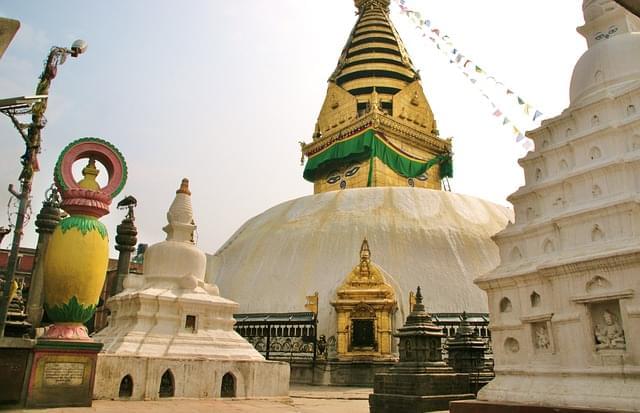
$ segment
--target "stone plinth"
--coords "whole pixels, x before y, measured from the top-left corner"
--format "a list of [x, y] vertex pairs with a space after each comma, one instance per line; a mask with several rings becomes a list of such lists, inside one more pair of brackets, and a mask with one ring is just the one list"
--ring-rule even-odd
[[74, 407], [91, 406], [92, 400], [97, 355], [102, 347], [102, 343], [61, 341], [38, 341], [33, 350], [33, 357], [28, 386], [25, 406], [29, 408], [62, 407]]
[[399, 412], [420, 413], [447, 409], [450, 401], [474, 398], [474, 394], [470, 392], [470, 379], [469, 374], [455, 372], [442, 361], [441, 340], [443, 336], [442, 329], [434, 325], [422, 302], [422, 294], [418, 286], [415, 305], [405, 324], [395, 335], [400, 338], [400, 362], [387, 373], [375, 374], [374, 393], [369, 396], [370, 413], [394, 413]]

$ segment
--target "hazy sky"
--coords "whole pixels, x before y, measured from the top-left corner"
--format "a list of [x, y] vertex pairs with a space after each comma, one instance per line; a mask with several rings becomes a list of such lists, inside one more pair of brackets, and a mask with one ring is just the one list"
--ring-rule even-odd
[[[242, 223], [276, 204], [313, 193], [313, 185], [303, 180], [298, 140], [309, 141], [326, 91], [326, 81], [333, 70], [356, 18], [352, 0], [207, 0], [66, 1], [0, 0], [0, 16], [18, 19], [23, 25], [0, 62], [0, 97], [33, 94], [44, 59], [52, 45], [66, 46], [79, 37], [90, 44], [86, 54], [61, 66], [51, 90], [39, 172], [34, 179], [33, 216], [27, 229], [24, 246], [34, 246], [36, 238], [33, 222], [41, 206], [44, 190], [51, 184], [54, 162], [65, 145], [78, 137], [93, 136], [108, 139], [122, 151], [129, 166], [129, 179], [122, 196], [132, 194], [138, 198], [137, 220], [140, 242], [153, 243], [164, 239], [165, 214], [182, 177], [190, 177], [200, 248], [213, 253]], [[544, 112], [546, 118], [559, 114], [568, 104], [569, 84], [573, 66], [587, 45], [574, 29], [583, 23], [580, 0], [455, 0], [407, 0], [407, 6], [419, 10], [447, 35], [465, 55]], [[393, 3], [392, 17], [416, 67], [421, 71], [424, 87], [443, 137], [454, 136], [455, 178], [451, 181], [453, 190], [507, 205], [506, 197], [524, 183], [522, 172], [516, 161], [525, 154], [508, 129], [492, 116], [493, 109], [468, 80], [425, 40]], [[18, 182], [18, 158], [25, 150], [8, 117], [0, 119], [0, 226], [6, 226], [7, 185]], [[111, 214], [103, 219], [112, 236], [124, 213], [115, 209], [115, 199]], [[9, 248], [8, 237], [1, 246]]]

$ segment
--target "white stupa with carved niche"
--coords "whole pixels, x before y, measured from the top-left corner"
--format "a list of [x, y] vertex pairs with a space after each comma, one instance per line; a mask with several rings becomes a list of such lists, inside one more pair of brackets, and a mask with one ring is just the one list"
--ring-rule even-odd
[[560, 115], [544, 122], [541, 127], [528, 134], [537, 148], [519, 162], [525, 170], [526, 185], [509, 197], [515, 208], [516, 221], [494, 238], [500, 248], [501, 266], [475, 282], [488, 293], [495, 364], [496, 378], [479, 392], [479, 399], [491, 403], [520, 403], [558, 408], [600, 408], [609, 411], [640, 411], [640, 167], [640, 20], [612, 1], [585, 0], [583, 4], [585, 24], [577, 30], [587, 39], [588, 49], [576, 64], [571, 84], [571, 105]]
[[195, 246], [194, 237], [195, 226], [188, 181], [184, 179], [167, 214], [168, 224], [163, 229], [167, 234], [166, 240], [149, 247], [145, 254], [144, 275], [129, 275], [124, 282], [124, 291], [108, 300], [111, 313], [108, 326], [93, 337], [105, 345], [99, 357], [94, 395], [101, 399], [129, 398], [134, 399], [156, 399], [160, 397], [208, 398], [215, 397], [279, 397], [288, 395], [289, 367], [286, 363], [268, 362], [243, 338], [233, 330], [238, 304], [219, 295], [218, 286], [204, 282], [207, 255]]

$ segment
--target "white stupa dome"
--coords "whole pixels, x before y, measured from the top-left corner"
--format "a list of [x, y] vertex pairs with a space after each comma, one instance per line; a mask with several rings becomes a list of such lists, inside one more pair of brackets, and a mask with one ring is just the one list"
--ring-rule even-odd
[[578, 61], [574, 69], [570, 89], [571, 106], [576, 107], [604, 97], [615, 89], [621, 88], [636, 87], [639, 82], [640, 74], [640, 65], [638, 65], [638, 56], [640, 56], [640, 20], [611, 1], [586, 1], [583, 6], [585, 13], [585, 25], [577, 29], [587, 40], [589, 48]]
[[319, 292], [319, 334], [335, 334], [335, 313], [330, 303], [336, 296], [336, 291], [359, 260], [360, 247], [364, 237], [368, 239], [371, 250], [371, 260], [382, 269], [387, 280], [394, 288], [399, 309], [396, 315], [396, 324], [406, 317], [409, 293], [421, 285], [427, 310], [434, 312], [487, 312], [486, 294], [473, 284], [473, 279], [499, 265], [498, 249], [490, 238], [504, 228], [513, 215], [509, 209], [477, 198], [437, 190], [397, 187], [374, 187], [322, 193], [293, 200], [280, 204], [249, 220], [208, 260], [207, 281], [218, 285], [222, 295], [240, 303], [240, 313], [252, 313], [305, 311], [305, 297]]

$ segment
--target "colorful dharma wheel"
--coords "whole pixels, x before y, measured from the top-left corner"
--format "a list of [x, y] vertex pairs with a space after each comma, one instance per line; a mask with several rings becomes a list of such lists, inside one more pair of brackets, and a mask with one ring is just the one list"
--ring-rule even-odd
[[[127, 176], [126, 162], [120, 152], [110, 143], [97, 138], [82, 138], [71, 143], [62, 152], [55, 166], [54, 180], [61, 193], [62, 199], [61, 207], [70, 215], [61, 221], [53, 233], [44, 257], [44, 265], [45, 309], [48, 316], [55, 324], [46, 331], [45, 338], [50, 339], [62, 339], [89, 340], [84, 324], [93, 316], [104, 283], [108, 262], [108, 254], [109, 250], [107, 229], [98, 219], [108, 213], [112, 198], [121, 192], [125, 184]], [[83, 179], [76, 181], [72, 172], [73, 163], [83, 159], [88, 159], [87, 165], [82, 170]], [[107, 184], [102, 188], [95, 179], [100, 172], [96, 166], [96, 161], [104, 165], [108, 177]]]

